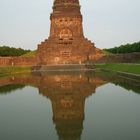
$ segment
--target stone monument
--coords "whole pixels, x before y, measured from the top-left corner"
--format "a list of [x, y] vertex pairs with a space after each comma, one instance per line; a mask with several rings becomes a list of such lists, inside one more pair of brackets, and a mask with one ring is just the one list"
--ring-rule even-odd
[[45, 41], [38, 45], [37, 55], [38, 57], [38, 61], [39, 65], [56, 64], [79, 64], [84, 63], [90, 60], [93, 60], [96, 55], [97, 54], [101, 53], [101, 50], [97, 49], [93, 43], [85, 37], [84, 38], [82, 21], [83, 21], [81, 13], [80, 8], [79, 0], [54, 0], [53, 8], [53, 12], [50, 16], [51, 24], [50, 33], [49, 37]]

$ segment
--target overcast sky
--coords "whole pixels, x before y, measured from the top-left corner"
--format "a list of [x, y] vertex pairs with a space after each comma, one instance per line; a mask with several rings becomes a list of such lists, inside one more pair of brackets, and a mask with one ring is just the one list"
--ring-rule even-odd
[[[140, 41], [140, 0], [79, 0], [82, 7], [81, 11], [82, 11], [84, 21], [83, 22], [84, 32], [85, 36], [94, 42], [98, 48], [108, 48], [121, 45], [122, 44], [130, 43]], [[48, 38], [50, 26], [50, 22], [49, 18], [52, 11], [53, 0], [0, 0], [0, 45], [7, 45], [15, 47], [21, 47], [25, 49], [32, 49], [32, 50], [36, 49], [38, 44], [45, 39]]]

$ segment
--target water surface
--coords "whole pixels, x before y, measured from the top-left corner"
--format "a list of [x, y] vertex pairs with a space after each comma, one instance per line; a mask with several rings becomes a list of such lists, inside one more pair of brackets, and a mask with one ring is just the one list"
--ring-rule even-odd
[[136, 80], [130, 80], [108, 73], [92, 72], [78, 72], [76, 73], [41, 73], [22, 75], [0, 78], [0, 140], [94, 140], [140, 140], [140, 135], [139, 131], [140, 129], [140, 83]]

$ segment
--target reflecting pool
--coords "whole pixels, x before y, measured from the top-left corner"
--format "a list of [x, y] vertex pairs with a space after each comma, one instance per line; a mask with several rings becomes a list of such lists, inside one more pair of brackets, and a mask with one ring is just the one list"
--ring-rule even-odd
[[0, 78], [0, 140], [139, 140], [140, 138], [140, 82], [134, 79], [132, 80], [125, 77], [121, 77], [118, 75], [105, 72], [50, 72], [46, 73], [39, 73], [16, 75]]

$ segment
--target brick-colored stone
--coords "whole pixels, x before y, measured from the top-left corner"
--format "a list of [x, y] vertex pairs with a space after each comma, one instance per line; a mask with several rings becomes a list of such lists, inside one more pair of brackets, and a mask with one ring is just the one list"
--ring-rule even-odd
[[53, 11], [50, 17], [51, 22], [50, 37], [43, 42], [41, 42], [38, 46], [37, 56], [39, 61], [39, 65], [54, 64], [75, 64], [84, 63], [84, 62], [89, 60], [93, 60], [94, 56], [102, 52], [98, 49], [94, 47], [96, 46], [91, 41], [84, 37], [82, 22], [82, 16], [80, 10], [79, 0], [73, 0], [69, 1], [65, 0], [66, 1], [60, 0], [55, 0], [54, 3], [53, 7]]

